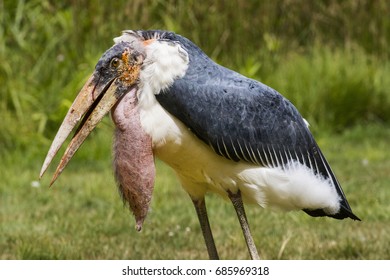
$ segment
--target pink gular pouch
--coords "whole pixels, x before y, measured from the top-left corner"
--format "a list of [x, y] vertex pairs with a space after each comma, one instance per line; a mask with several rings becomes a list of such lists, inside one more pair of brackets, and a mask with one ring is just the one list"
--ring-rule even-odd
[[133, 213], [136, 221], [136, 229], [140, 231], [149, 209], [151, 201], [154, 184], [155, 172], [154, 158], [152, 148], [152, 140], [142, 129], [140, 121], [140, 116], [137, 105], [138, 101], [136, 94], [136, 89], [132, 89], [131, 91], [124, 95], [111, 112], [113, 120], [116, 126], [113, 151], [114, 155], [113, 164], [117, 183], [124, 202], [128, 204], [130, 209]]

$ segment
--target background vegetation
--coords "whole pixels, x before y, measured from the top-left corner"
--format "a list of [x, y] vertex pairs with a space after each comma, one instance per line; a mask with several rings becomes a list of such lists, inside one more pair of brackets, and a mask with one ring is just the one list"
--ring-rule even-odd
[[[390, 132], [390, 51], [390, 4], [385, 0], [310, 1], [292, 0], [258, 1], [188, 1], [158, 0], [96, 1], [0, 0], [0, 179], [0, 259], [71, 258], [170, 258], [207, 258], [192, 205], [168, 168], [158, 162], [159, 171], [153, 202], [153, 209], [141, 234], [133, 233], [131, 216], [123, 208], [115, 189], [110, 168], [110, 144], [112, 125], [107, 118], [82, 148], [54, 189], [48, 190], [46, 178], [41, 186], [36, 180], [42, 162], [51, 141], [73, 99], [102, 53], [112, 45], [112, 39], [126, 29], [169, 29], [190, 38], [219, 63], [265, 83], [276, 89], [292, 101], [306, 118], [341, 182], [354, 211], [364, 220], [360, 223], [311, 218], [299, 213], [281, 213], [249, 207], [249, 218], [255, 233], [255, 240], [266, 258], [386, 259], [390, 257], [389, 245], [390, 200], [389, 179], [390, 165], [388, 147]], [[247, 258], [241, 233], [230, 206], [211, 195], [209, 199], [211, 220], [223, 258]]]

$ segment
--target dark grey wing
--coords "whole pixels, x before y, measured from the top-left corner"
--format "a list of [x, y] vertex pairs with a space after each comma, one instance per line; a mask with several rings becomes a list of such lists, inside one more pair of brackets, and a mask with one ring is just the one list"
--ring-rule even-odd
[[236, 161], [241, 160], [264, 166], [283, 167], [293, 160], [299, 161], [307, 165], [317, 173], [321, 173], [319, 167], [315, 165], [313, 156], [318, 153], [316, 144], [303, 119], [293, 105], [276, 91], [258, 82], [228, 71], [224, 71], [223, 79], [202, 79], [204, 84], [198, 84], [185, 78], [178, 81], [173, 85], [169, 92], [163, 92], [156, 96], [162, 106], [179, 119], [202, 140], [212, 147], [216, 153], [229, 159]]

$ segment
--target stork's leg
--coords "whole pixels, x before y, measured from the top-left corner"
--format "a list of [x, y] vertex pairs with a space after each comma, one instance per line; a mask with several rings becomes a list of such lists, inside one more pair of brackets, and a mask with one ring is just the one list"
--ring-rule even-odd
[[246, 242], [250, 255], [253, 260], [257, 260], [260, 259], [259, 255], [256, 248], [254, 241], [250, 232], [250, 230], [242, 200], [241, 193], [240, 189], [236, 194], [234, 194], [228, 190], [228, 195], [231, 201], [232, 202], [236, 212], [243, 232]]
[[204, 197], [203, 199], [192, 199], [193, 202], [197, 213], [201, 228], [206, 245], [210, 259], [217, 260], [219, 259], [218, 253], [215, 245], [214, 240], [210, 226], [208, 218], [206, 206]]

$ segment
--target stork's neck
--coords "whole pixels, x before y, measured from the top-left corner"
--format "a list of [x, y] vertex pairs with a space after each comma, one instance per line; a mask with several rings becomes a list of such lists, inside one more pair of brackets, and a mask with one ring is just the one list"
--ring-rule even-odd
[[178, 44], [170, 42], [157, 40], [146, 47], [146, 58], [144, 62], [140, 76], [140, 102], [142, 107], [144, 95], [149, 95], [151, 94], [156, 95], [171, 86], [175, 80], [179, 79], [184, 76], [188, 68], [189, 60], [187, 52]]
[[162, 92], [170, 87], [176, 80], [181, 78], [185, 75], [188, 68], [189, 60], [187, 52], [177, 43], [157, 40], [146, 46], [146, 57], [141, 71], [138, 94], [140, 118], [142, 128], [152, 139], [153, 147], [161, 146], [162, 144], [175, 138], [174, 135], [179, 131], [172, 131], [176, 129], [171, 118], [161, 106], [156, 99], [156, 95], [163, 94]]

